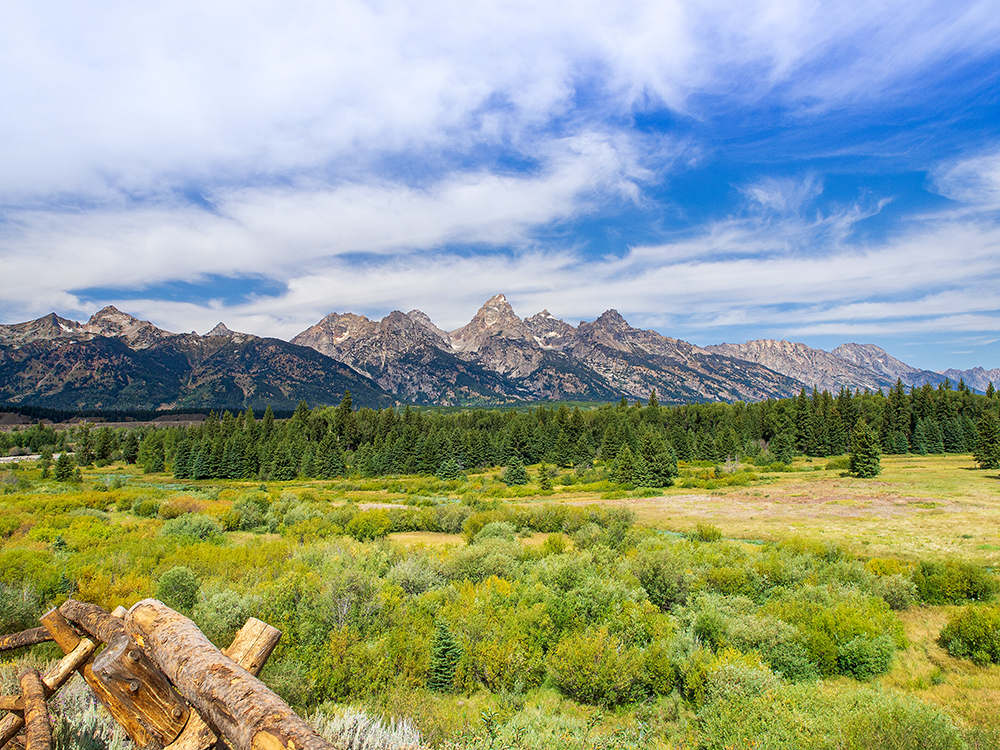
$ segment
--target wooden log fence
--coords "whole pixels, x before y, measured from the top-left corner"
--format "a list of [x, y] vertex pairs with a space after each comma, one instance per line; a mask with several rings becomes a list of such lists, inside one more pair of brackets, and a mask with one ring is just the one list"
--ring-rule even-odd
[[224, 651], [217, 649], [192, 621], [158, 601], [147, 598], [127, 611], [120, 607], [110, 613], [93, 604], [71, 600], [41, 616], [42, 627], [0, 637], [0, 651], [54, 641], [65, 655], [43, 675], [28, 669], [20, 677], [21, 695], [0, 696], [0, 750], [52, 750], [51, 726], [46, 702], [77, 671], [99, 700], [136, 745], [144, 750], [209, 750], [226, 744], [234, 750], [329, 750], [333, 748], [257, 677], [281, 636], [280, 630], [251, 617]]

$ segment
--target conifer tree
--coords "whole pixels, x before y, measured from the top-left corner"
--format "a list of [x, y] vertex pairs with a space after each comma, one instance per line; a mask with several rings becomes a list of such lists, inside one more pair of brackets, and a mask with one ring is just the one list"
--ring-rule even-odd
[[523, 463], [520, 459], [515, 458], [507, 467], [504, 472], [502, 477], [502, 481], [509, 486], [524, 485], [528, 483], [529, 479]]
[[621, 447], [611, 467], [611, 475], [614, 482], [621, 484], [633, 484], [634, 480], [635, 464], [633, 455], [629, 446], [626, 444]]
[[552, 490], [552, 482], [548, 472], [548, 468], [543, 461], [539, 469], [539, 490], [545, 492]]
[[436, 475], [438, 479], [447, 480], [452, 480], [462, 478], [462, 466], [457, 459], [452, 457], [444, 460], [441, 464]]
[[776, 461], [787, 464], [792, 462], [794, 454], [794, 437], [788, 432], [781, 432], [773, 437], [769, 445], [769, 450]]
[[431, 644], [431, 651], [427, 682], [428, 689], [441, 693], [450, 693], [454, 691], [456, 670], [461, 656], [460, 647], [444, 620], [438, 620], [434, 637]]
[[849, 464], [850, 473], [860, 478], [872, 478], [878, 475], [881, 469], [879, 443], [877, 436], [864, 420], [859, 418], [852, 435], [852, 443]]
[[921, 455], [926, 455], [928, 451], [929, 436], [926, 421], [923, 419], [919, 419], [914, 432], [913, 445], [914, 452]]
[[136, 430], [130, 430], [127, 435], [122, 447], [122, 452], [123, 460], [128, 464], [135, 464], [139, 453], [139, 440]]
[[57, 481], [64, 482], [72, 481], [74, 474], [74, 462], [69, 453], [63, 451], [56, 460], [54, 472], [54, 477]]
[[76, 460], [78, 466], [88, 466], [94, 462], [93, 442], [93, 438], [90, 431], [90, 425], [84, 421], [80, 426], [74, 453]]
[[1000, 468], [1000, 421], [994, 412], [989, 411], [980, 419], [977, 428], [976, 444], [973, 454], [974, 458], [982, 469], [995, 469]]

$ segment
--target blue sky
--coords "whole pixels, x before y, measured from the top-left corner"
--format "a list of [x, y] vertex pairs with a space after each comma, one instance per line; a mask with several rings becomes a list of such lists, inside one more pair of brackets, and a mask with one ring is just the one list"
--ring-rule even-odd
[[634, 325], [700, 344], [780, 337], [827, 349], [847, 341], [877, 344], [912, 365], [933, 369], [1000, 366], [1000, 15], [992, 2], [549, 2], [241, 2], [138, 4], [108, 0], [95, 7], [41, 0], [0, 6], [0, 322], [15, 322], [54, 311], [79, 320], [110, 303], [170, 330], [205, 332], [221, 319], [232, 329], [289, 338], [329, 313], [351, 311], [379, 318], [394, 309], [421, 309], [446, 330], [463, 325], [489, 296], [503, 291], [522, 317], [546, 309], [573, 324], [615, 307]]

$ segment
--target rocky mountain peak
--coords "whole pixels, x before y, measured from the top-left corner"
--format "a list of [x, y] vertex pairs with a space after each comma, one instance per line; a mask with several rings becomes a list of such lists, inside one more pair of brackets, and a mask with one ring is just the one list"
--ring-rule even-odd
[[122, 338], [132, 349], [144, 349], [165, 337], [173, 335], [157, 327], [148, 321], [140, 320], [109, 305], [93, 314], [86, 324], [85, 329], [89, 333], [110, 338]]
[[616, 309], [609, 309], [600, 316], [594, 323], [608, 329], [617, 330], [630, 328], [628, 323]]
[[571, 342], [576, 332], [573, 326], [554, 316], [545, 309], [524, 320], [525, 325], [538, 345], [545, 349], [553, 349], [560, 350]]
[[426, 329], [444, 342], [450, 345], [450, 339], [448, 333], [438, 327], [432, 322], [431, 318], [420, 310], [414, 309], [406, 314], [414, 323]]
[[508, 339], [533, 341], [530, 333], [521, 319], [516, 316], [512, 307], [503, 294], [497, 294], [490, 298], [480, 309], [467, 325], [449, 333], [453, 349], [464, 352], [477, 352], [487, 338], [498, 336]]
[[206, 337], [231, 336], [234, 332], [229, 329], [221, 320], [214, 328], [205, 334]]

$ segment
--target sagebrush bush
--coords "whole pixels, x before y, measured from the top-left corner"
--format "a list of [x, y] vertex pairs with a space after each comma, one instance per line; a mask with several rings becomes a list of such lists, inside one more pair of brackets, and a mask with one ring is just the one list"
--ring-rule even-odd
[[205, 635], [220, 648], [228, 647], [236, 633], [250, 617], [257, 616], [261, 609], [261, 599], [258, 595], [245, 594], [226, 588], [211, 588], [204, 592], [193, 608], [191, 616]]
[[161, 504], [156, 499], [147, 498], [133, 504], [132, 509], [137, 516], [151, 518], [157, 515]]
[[994, 606], [970, 605], [951, 618], [941, 631], [938, 641], [950, 654], [959, 658], [969, 659], [978, 664], [1000, 663], [1000, 607]]
[[399, 586], [410, 595], [418, 595], [442, 585], [444, 581], [439, 571], [439, 565], [425, 556], [412, 555], [397, 562], [386, 575], [386, 580]]

